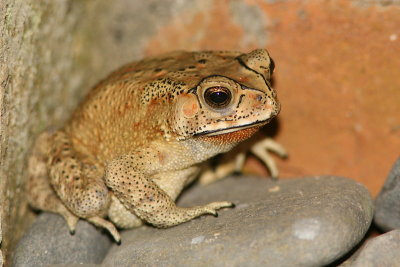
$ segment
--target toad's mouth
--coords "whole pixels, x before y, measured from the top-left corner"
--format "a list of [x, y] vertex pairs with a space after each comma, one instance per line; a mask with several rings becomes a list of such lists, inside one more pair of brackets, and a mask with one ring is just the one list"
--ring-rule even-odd
[[268, 123], [272, 120], [272, 118], [268, 118], [268, 119], [254, 122], [242, 125], [229, 127], [215, 130], [209, 130], [201, 132], [194, 134], [195, 137], [202, 136], [214, 136], [219, 135], [226, 134], [242, 130], [254, 127], [260, 127]]

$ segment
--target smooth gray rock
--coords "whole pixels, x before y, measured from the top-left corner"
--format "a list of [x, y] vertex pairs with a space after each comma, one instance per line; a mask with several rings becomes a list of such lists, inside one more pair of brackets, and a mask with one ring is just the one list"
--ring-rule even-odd
[[63, 218], [57, 215], [48, 213], [41, 213], [18, 244], [13, 256], [12, 266], [19, 267], [34, 267], [47, 266], [53, 264], [60, 264], [101, 263], [111, 244], [111, 238], [97, 229], [91, 224], [85, 221], [79, 220], [75, 234], [71, 235]]
[[371, 239], [361, 248], [350, 259], [340, 266], [343, 267], [391, 267], [400, 266], [400, 230], [394, 230], [392, 231]]
[[385, 231], [389, 231], [400, 227], [400, 157], [393, 166], [383, 187], [381, 191], [377, 197], [375, 201], [375, 214], [374, 223], [380, 228]]
[[214, 201], [233, 201], [237, 206], [233, 209], [226, 209], [219, 212], [219, 217], [205, 216], [168, 229], [157, 229], [146, 226], [124, 232], [122, 236], [122, 246], [113, 245], [110, 251], [103, 262], [104, 266], [265, 266], [277, 267], [282, 266], [322, 266], [332, 262], [346, 253], [362, 239], [370, 225], [373, 214], [373, 203], [369, 193], [365, 187], [349, 179], [334, 177], [312, 177], [314, 178], [286, 179], [275, 181], [253, 178], [231, 178], [203, 187], [197, 186], [185, 193], [180, 202], [183, 207], [204, 204]]

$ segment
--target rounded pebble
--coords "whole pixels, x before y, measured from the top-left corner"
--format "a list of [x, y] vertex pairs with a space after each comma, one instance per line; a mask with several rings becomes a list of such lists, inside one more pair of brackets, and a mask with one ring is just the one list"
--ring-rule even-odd
[[389, 231], [400, 227], [400, 157], [393, 166], [383, 187], [381, 191], [377, 197], [375, 201], [375, 212], [374, 223], [384, 231]]
[[76, 228], [75, 234], [71, 235], [65, 221], [61, 216], [49, 213], [41, 213], [27, 232], [19, 242], [13, 255], [12, 264], [13, 267], [33, 267], [48, 266], [52, 264], [94, 264], [101, 263], [111, 244], [111, 238], [103, 233], [88, 222], [80, 220]]
[[368, 240], [364, 246], [355, 253], [353, 257], [340, 266], [343, 267], [393, 267], [400, 266], [400, 230], [394, 230], [389, 232]]
[[373, 202], [367, 189], [353, 180], [337, 177], [326, 176], [296, 179], [287, 179], [276, 181], [254, 178], [229, 178], [204, 187], [196, 186], [190, 189], [180, 200], [180, 205], [189, 206], [204, 204], [214, 201], [233, 201], [237, 208], [220, 210], [218, 218], [205, 216], [168, 229], [157, 229], [146, 226], [122, 233], [122, 246], [113, 245], [103, 263], [107, 266], [145, 266], [149, 265], [178, 266], [321, 266], [331, 263], [349, 251], [362, 239], [369, 227], [373, 216]]

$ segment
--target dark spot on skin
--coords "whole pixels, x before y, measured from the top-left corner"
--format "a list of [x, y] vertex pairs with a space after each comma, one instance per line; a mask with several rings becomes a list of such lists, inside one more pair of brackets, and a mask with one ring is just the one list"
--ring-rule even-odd
[[197, 63], [204, 64], [208, 61], [205, 59], [201, 59], [197, 61], [199, 62]]

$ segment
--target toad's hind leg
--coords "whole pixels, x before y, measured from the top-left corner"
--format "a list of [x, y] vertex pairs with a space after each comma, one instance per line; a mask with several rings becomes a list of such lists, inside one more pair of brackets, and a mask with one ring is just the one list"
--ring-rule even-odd
[[[48, 182], [46, 183], [48, 195], [53, 192], [51, 203], [41, 203], [37, 208], [61, 214], [68, 220], [72, 217], [58, 211], [64, 209], [73, 216], [83, 218], [99, 227], [106, 228], [112, 235], [117, 242], [121, 240], [118, 232], [113, 224], [103, 218], [106, 214], [110, 201], [110, 196], [107, 188], [102, 180], [103, 174], [103, 170], [96, 167], [90, 160], [81, 158], [76, 153], [68, 136], [62, 131], [58, 131], [47, 138], [47, 153], [43, 154], [48, 157], [43, 160], [47, 161], [45, 165], [48, 170]], [[58, 210], [51, 209], [52, 203], [56, 203]], [[74, 226], [69, 228], [75, 229]], [[57, 202], [54, 198], [58, 198]]]
[[47, 132], [43, 132], [37, 139], [34, 145], [33, 150], [28, 162], [28, 179], [26, 185], [27, 198], [29, 203], [33, 208], [59, 214], [63, 216], [66, 221], [71, 233], [74, 233], [76, 225], [79, 219], [79, 218], [70, 212], [63, 204], [54, 191], [49, 183], [48, 176], [48, 172], [46, 164], [47, 160], [47, 156], [50, 149], [50, 144], [49, 140], [50, 134]]

